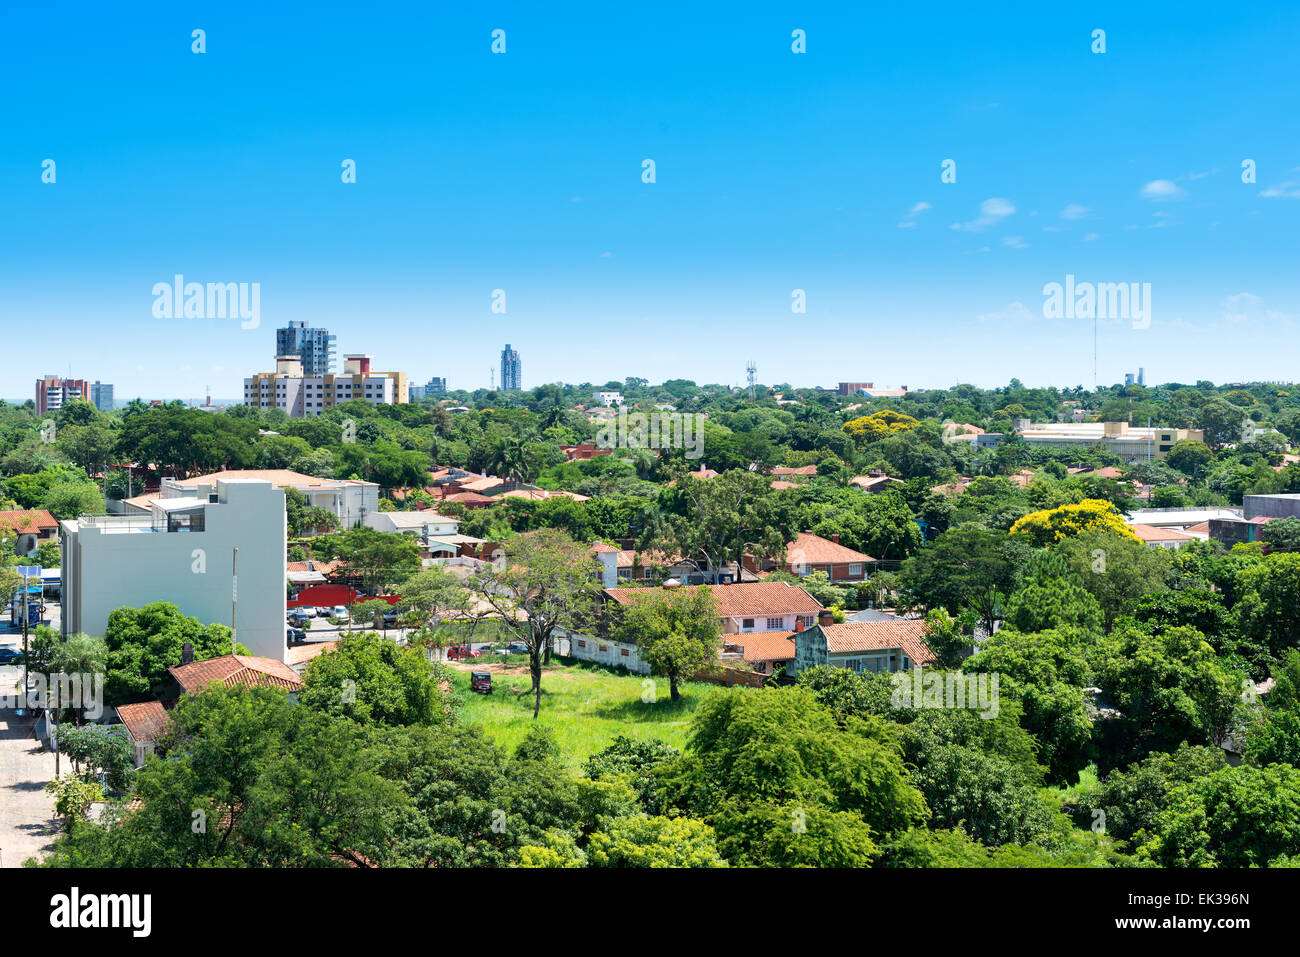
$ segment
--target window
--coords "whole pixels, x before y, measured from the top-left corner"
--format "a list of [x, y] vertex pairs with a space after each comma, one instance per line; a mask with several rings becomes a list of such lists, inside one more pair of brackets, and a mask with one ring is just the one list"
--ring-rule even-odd
[[629, 651], [626, 649], [621, 649], [621, 655], [625, 657], [629, 656]]
[[579, 639], [576, 643], [579, 648], [585, 648], [586, 644], [584, 640]]
[[783, 630], [784, 626], [784, 618], [773, 618], [769, 617], [766, 621], [768, 631], [769, 630]]
[[845, 666], [846, 668], [855, 672], [860, 672], [862, 669], [862, 659], [859, 658], [845, 659]]
[[852, 577], [860, 577], [862, 574], [863, 568], [862, 564], [849, 564], [849, 575]]
[[754, 618], [746, 618], [742, 620], [742, 628], [751, 629], [754, 627]]
[[599, 646], [599, 650], [603, 653], [608, 651], [608, 647], [606, 645], [602, 644]]

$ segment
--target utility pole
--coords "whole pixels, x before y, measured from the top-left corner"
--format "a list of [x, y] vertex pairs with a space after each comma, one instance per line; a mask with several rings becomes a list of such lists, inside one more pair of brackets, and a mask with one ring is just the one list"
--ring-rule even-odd
[[237, 654], [236, 626], [237, 606], [237, 566], [238, 546], [233, 547], [232, 562], [232, 638], [231, 655]]

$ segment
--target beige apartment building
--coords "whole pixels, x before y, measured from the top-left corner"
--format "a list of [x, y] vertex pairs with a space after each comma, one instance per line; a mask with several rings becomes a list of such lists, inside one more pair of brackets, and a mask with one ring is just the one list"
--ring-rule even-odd
[[[1034, 424], [1024, 420], [1016, 420], [1012, 425], [1026, 444], [1050, 447], [1090, 447], [1100, 445], [1127, 463], [1163, 459], [1176, 443], [1183, 440], [1204, 441], [1204, 431], [1197, 429], [1155, 428], [1130, 426], [1127, 422], [1099, 422]], [[981, 448], [996, 446], [1004, 437], [1000, 434], [974, 435], [974, 444]]]
[[372, 355], [345, 355], [344, 373], [305, 376], [300, 356], [284, 355], [276, 357], [276, 372], [257, 374], [244, 380], [244, 404], [261, 409], [281, 408], [292, 418], [318, 415], [335, 405], [355, 399], [363, 399], [373, 404], [406, 404], [410, 398], [406, 372], [386, 372], [371, 370]]

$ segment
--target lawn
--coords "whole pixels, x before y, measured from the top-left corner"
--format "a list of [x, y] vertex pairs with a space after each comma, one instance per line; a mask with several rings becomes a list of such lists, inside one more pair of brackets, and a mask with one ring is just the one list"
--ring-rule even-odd
[[[714, 690], [713, 685], [691, 682], [680, 685], [681, 699], [672, 703], [667, 679], [622, 674], [593, 664], [553, 664], [543, 672], [541, 709], [537, 722], [554, 730], [567, 765], [575, 771], [592, 754], [608, 746], [619, 733], [635, 740], [659, 739], [679, 748], [684, 748], [692, 715], [702, 699]], [[460, 715], [466, 723], [479, 727], [500, 746], [510, 751], [521, 741], [534, 721], [530, 678], [525, 666], [493, 674], [494, 694], [486, 695], [468, 693], [469, 672], [459, 670], [455, 680], [465, 699]], [[654, 701], [643, 701], [649, 680], [654, 682]]]

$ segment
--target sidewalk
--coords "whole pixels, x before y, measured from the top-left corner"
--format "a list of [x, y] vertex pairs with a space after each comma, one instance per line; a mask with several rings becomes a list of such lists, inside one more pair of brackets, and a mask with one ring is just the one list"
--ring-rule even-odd
[[0, 864], [7, 868], [20, 867], [25, 859], [48, 849], [59, 832], [54, 818], [53, 799], [42, 788], [54, 775], [55, 759], [53, 753], [44, 750], [35, 737], [30, 717], [17, 718], [13, 710], [0, 710]]

